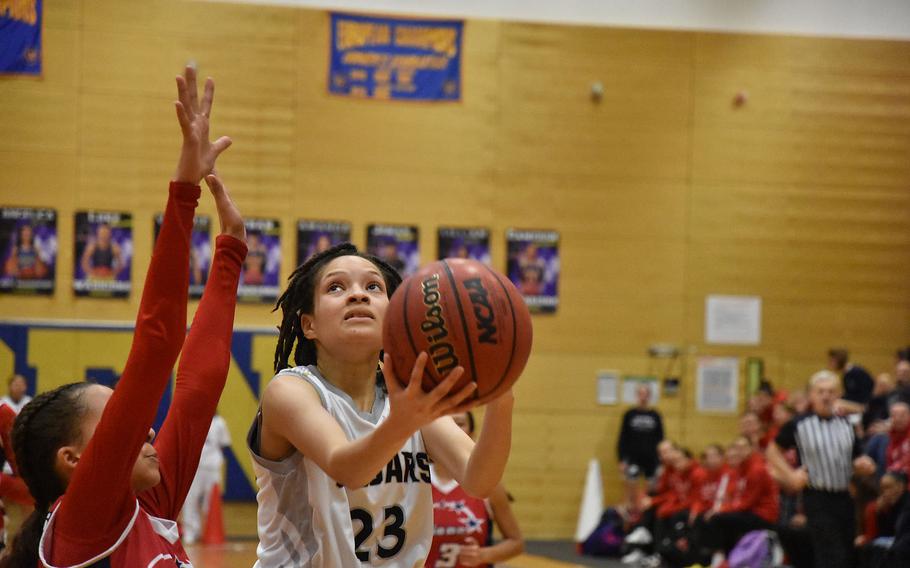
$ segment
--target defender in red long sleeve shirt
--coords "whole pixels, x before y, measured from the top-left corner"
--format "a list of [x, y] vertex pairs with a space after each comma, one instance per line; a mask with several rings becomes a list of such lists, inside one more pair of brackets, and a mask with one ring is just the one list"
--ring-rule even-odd
[[[99, 562], [111, 567], [190, 566], [178, 538], [175, 521], [193, 478], [206, 433], [225, 382], [230, 358], [229, 350], [240, 265], [246, 253], [242, 218], [212, 171], [216, 157], [231, 143], [229, 139], [208, 142], [208, 117], [214, 89], [210, 79], [201, 103], [196, 97], [195, 72], [188, 67], [185, 77], [178, 78], [179, 101], [176, 106], [185, 141], [145, 284], [130, 354], [116, 390], [86, 383], [73, 383], [40, 395], [22, 410], [13, 431], [13, 442], [21, 472], [36, 500], [36, 512], [27, 520], [2, 566], [84, 566]], [[211, 273], [178, 369], [174, 401], [154, 446], [150, 426], [185, 337], [190, 235], [194, 211], [200, 192], [197, 183], [204, 175], [215, 196], [223, 234], [217, 238]]]

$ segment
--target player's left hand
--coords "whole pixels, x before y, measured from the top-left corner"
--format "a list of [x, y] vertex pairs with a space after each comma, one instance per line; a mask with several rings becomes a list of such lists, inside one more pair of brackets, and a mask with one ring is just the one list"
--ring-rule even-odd
[[214, 197], [218, 214], [221, 230], [221, 234], [232, 236], [242, 241], [246, 240], [246, 233], [244, 221], [240, 212], [231, 198], [227, 190], [222, 181], [213, 170], [213, 173], [206, 176], [205, 181]]

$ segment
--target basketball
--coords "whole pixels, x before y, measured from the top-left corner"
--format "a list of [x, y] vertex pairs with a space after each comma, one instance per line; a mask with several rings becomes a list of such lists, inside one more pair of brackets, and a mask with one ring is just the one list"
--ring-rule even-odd
[[392, 297], [385, 316], [383, 332], [383, 348], [390, 356], [400, 382], [406, 383], [418, 354], [425, 350], [429, 356], [423, 380], [423, 388], [428, 391], [444, 379], [449, 372], [460, 365], [466, 372], [451, 392], [456, 392], [470, 382], [478, 384], [474, 396], [481, 404], [494, 399], [513, 385], [524, 368], [530, 353], [532, 341], [532, 327], [530, 313], [519, 292], [507, 278], [478, 261], [462, 259], [446, 259], [431, 263], [403, 281]]

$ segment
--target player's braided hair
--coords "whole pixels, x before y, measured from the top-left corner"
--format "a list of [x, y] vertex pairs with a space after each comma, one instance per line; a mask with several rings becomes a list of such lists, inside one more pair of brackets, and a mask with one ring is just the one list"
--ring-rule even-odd
[[355, 246], [350, 243], [342, 243], [312, 256], [296, 269], [289, 278], [287, 288], [279, 298], [273, 311], [282, 310], [282, 321], [279, 327], [279, 336], [274, 359], [274, 370], [277, 372], [290, 366], [289, 362], [292, 352], [294, 364], [298, 366], [316, 364], [316, 347], [314, 342], [304, 337], [300, 319], [301, 314], [312, 314], [314, 306], [316, 284], [325, 265], [333, 259], [343, 256], [356, 256], [368, 260], [378, 268], [384, 279], [387, 293], [390, 298], [401, 282], [401, 277], [396, 270], [387, 263], [375, 256], [359, 252]]
[[18, 473], [25, 482], [35, 502], [35, 510], [23, 523], [12, 544], [10, 552], [0, 563], [2, 567], [36, 566], [38, 562], [38, 544], [50, 506], [65, 492], [66, 484], [55, 472], [56, 453], [59, 448], [77, 441], [81, 433], [81, 421], [87, 410], [82, 397], [84, 389], [91, 383], [80, 382], [67, 384], [37, 396], [23, 408], [15, 420], [11, 436], [14, 455], [17, 459]]

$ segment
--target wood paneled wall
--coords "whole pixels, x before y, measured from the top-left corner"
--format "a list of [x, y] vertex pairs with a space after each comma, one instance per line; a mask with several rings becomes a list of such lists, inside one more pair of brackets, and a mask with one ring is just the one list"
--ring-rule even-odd
[[[46, 3], [44, 75], [41, 79], [0, 78], [0, 194], [4, 205], [54, 206], [59, 212], [58, 292], [51, 298], [0, 298], [0, 317], [129, 321], [137, 311], [138, 293], [123, 302], [73, 298], [71, 287], [73, 212], [81, 208], [123, 208], [135, 213], [135, 281], [141, 283], [151, 245], [152, 217], [162, 207], [165, 184], [175, 163], [180, 137], [172, 106], [174, 76], [189, 59], [218, 81], [213, 131], [235, 138], [219, 166], [245, 215], [281, 217], [286, 276], [294, 255], [294, 221], [298, 218], [348, 219], [360, 245], [369, 222], [418, 223], [424, 260], [435, 256], [435, 228], [442, 225], [484, 225], [493, 229], [493, 262], [504, 267], [504, 230], [511, 226], [558, 229], [562, 237], [561, 305], [557, 315], [535, 317], [535, 350], [517, 390], [514, 448], [506, 479], [526, 534], [536, 537], [567, 537], [573, 533], [587, 460], [598, 456], [604, 465], [608, 499], [620, 495], [613, 448], [623, 407], [595, 405], [594, 372], [605, 367], [636, 374], [648, 371], [647, 346], [662, 340], [686, 346], [687, 371], [680, 396], [661, 401], [670, 434], [695, 448], [731, 437], [736, 418], [696, 414], [692, 368], [698, 354], [761, 356], [773, 381], [793, 389], [824, 363], [826, 348], [845, 344], [874, 372], [889, 369], [894, 349], [910, 340], [910, 43], [638, 30], [469, 21], [466, 28], [463, 101], [456, 104], [412, 104], [335, 98], [326, 93], [328, 20], [325, 12], [216, 3], [57, 0]], [[718, 348], [704, 344], [704, 298], [711, 293], [760, 295], [764, 302], [762, 345], [756, 348]], [[276, 321], [264, 305], [239, 307], [238, 324], [271, 326]], [[602, 103], [592, 104], [587, 93], [595, 80], [606, 87]], [[736, 109], [731, 100], [740, 89], [748, 92], [748, 103]], [[202, 211], [214, 215], [212, 204], [203, 199]]]

